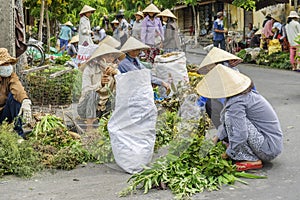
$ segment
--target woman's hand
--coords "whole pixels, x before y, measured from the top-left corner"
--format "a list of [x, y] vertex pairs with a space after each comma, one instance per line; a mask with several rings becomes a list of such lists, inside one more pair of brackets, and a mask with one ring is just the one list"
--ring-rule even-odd
[[224, 160], [229, 159], [229, 157], [226, 153], [222, 153], [224, 154], [221, 154], [222, 159], [226, 159]]
[[105, 73], [107, 75], [116, 75], [118, 71], [112, 67], [110, 66], [108, 66], [105, 70], [104, 74]]
[[215, 135], [212, 139], [214, 144], [218, 144], [217, 143], [219, 140], [220, 139], [216, 136]]
[[103, 74], [101, 80], [101, 84], [103, 88], [106, 84], [108, 84], [110, 79], [109, 75], [105, 74]]

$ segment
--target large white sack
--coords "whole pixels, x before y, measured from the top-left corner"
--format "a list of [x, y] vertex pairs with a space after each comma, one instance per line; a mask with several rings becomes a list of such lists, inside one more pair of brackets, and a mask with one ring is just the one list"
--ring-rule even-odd
[[116, 95], [115, 108], [108, 123], [108, 129], [110, 136], [112, 148], [115, 160], [118, 165], [127, 172], [133, 174], [142, 171], [144, 166], [148, 164], [151, 161], [153, 153], [156, 135], [155, 128], [157, 116], [157, 109], [154, 103], [153, 90], [151, 84], [151, 73], [149, 69], [144, 69], [142, 70], [138, 70], [132, 71], [122, 74], [116, 76]]
[[[165, 55], [157, 55], [155, 58], [154, 67], [154, 71], [157, 77], [160, 78], [166, 82], [173, 82], [176, 87], [179, 81], [185, 82], [189, 82], [188, 74], [186, 66], [186, 57], [184, 52], [172, 52], [173, 56], [165, 57]], [[170, 76], [171, 74], [171, 78], [170, 80]]]

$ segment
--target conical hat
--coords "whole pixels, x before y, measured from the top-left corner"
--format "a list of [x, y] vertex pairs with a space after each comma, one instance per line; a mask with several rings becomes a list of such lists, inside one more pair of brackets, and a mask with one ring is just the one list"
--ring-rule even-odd
[[117, 19], [114, 19], [111, 23], [111, 24], [120, 23]]
[[122, 47], [121, 47], [120, 51], [125, 52], [126, 52], [134, 50], [139, 50], [147, 49], [151, 48], [147, 45], [146, 45], [140, 41], [133, 37], [129, 37]]
[[99, 47], [94, 51], [92, 55], [87, 61], [85, 64], [86, 64], [93, 60], [93, 59], [100, 58], [102, 56], [109, 54], [114, 56], [116, 60], [118, 58], [120, 60], [124, 59], [125, 58], [125, 54], [119, 50], [116, 49], [112, 47], [107, 44], [103, 43], [104, 44], [99, 45]]
[[74, 43], [79, 42], [79, 35], [74, 35], [76, 36], [73, 36], [70, 42], [70, 43]]
[[67, 22], [63, 25], [72, 26], [74, 25], [69, 21]]
[[104, 39], [99, 42], [99, 46], [100, 45], [104, 43], [114, 48], [118, 48], [121, 44], [120, 42], [113, 37], [109, 35], [107, 35]]
[[133, 15], [138, 15], [142, 17], [143, 19], [144, 17], [144, 16], [143, 12], [139, 11], [137, 12]]
[[271, 17], [278, 22], [279, 22], [283, 21], [281, 20], [279, 15], [276, 15]]
[[145, 13], [150, 13], [148, 12], [156, 13], [160, 13], [160, 11], [155, 5], [151, 3], [150, 5], [145, 8], [142, 12]]
[[219, 64], [213, 68], [207, 75], [205, 75], [203, 79], [197, 84], [196, 89], [199, 95], [209, 98], [223, 98], [233, 96], [242, 92], [246, 90], [251, 84], [251, 79], [245, 75], [221, 64]]
[[216, 47], [213, 47], [206, 56], [203, 60], [200, 65], [200, 68], [209, 65], [220, 62], [224, 61], [233, 60], [242, 60], [242, 59], [228, 52]]
[[17, 61], [17, 59], [11, 56], [10, 55], [8, 52], [9, 51], [5, 48], [0, 48], [0, 67], [1, 65], [12, 64], [12, 65], [15, 64]]
[[80, 12], [79, 15], [89, 12], [93, 12], [97, 9], [91, 7], [87, 5], [84, 5], [84, 6]]
[[169, 9], [165, 9], [165, 10], [158, 14], [157, 16], [162, 16], [169, 17], [174, 19], [178, 19], [177, 18]]

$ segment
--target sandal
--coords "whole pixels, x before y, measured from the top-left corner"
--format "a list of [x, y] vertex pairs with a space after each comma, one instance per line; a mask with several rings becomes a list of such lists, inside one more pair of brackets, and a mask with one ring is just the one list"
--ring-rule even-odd
[[254, 169], [260, 169], [264, 166], [261, 164], [257, 164], [242, 162], [237, 162], [236, 164], [235, 162], [236, 170], [239, 171], [244, 171]]

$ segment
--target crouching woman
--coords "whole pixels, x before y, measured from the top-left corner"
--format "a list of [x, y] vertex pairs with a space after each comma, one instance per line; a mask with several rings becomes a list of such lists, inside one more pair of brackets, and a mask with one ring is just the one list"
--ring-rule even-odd
[[117, 64], [119, 59], [123, 59], [126, 55], [120, 51], [113, 48], [106, 44], [101, 44], [95, 51], [91, 57], [86, 63], [83, 71], [82, 80], [82, 90], [80, 99], [77, 107], [77, 111], [80, 117], [86, 121], [87, 131], [92, 130], [93, 128], [93, 123], [99, 118], [106, 113], [109, 113], [111, 110], [111, 105], [110, 98], [112, 94], [115, 90], [115, 82], [114, 75], [120, 73], [117, 68]]
[[269, 102], [261, 95], [256, 91], [252, 90], [253, 84], [250, 78], [242, 74], [220, 64], [219, 64], [204, 77], [197, 86], [197, 90], [200, 95], [210, 98], [226, 98], [225, 104], [221, 114], [221, 124], [218, 129], [217, 135], [213, 138], [215, 143], [220, 140], [228, 142], [228, 146], [224, 155], [223, 158], [230, 158], [234, 160], [238, 171], [243, 171], [251, 169], [258, 169], [263, 167], [263, 161], [270, 161], [277, 157], [282, 152], [283, 144], [283, 135], [281, 129], [279, 120], [274, 110]]

